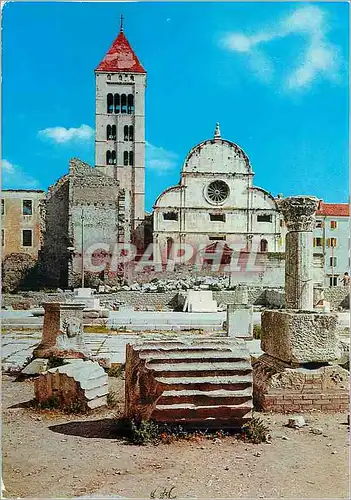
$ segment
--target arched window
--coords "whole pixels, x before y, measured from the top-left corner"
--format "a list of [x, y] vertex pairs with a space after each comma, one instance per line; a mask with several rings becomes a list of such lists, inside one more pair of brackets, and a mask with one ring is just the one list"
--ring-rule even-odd
[[129, 141], [133, 141], [134, 139], [134, 128], [133, 126], [129, 126]]
[[106, 153], [106, 164], [108, 165], [112, 163], [111, 153], [112, 152], [108, 150]]
[[111, 139], [111, 125], [107, 125], [106, 132], [106, 138], [107, 140]]
[[112, 159], [111, 163], [115, 165], [116, 163], [116, 151], [112, 151], [111, 158]]
[[128, 105], [128, 109], [127, 110], [128, 114], [130, 114], [134, 112], [134, 96], [131, 94], [129, 94], [127, 100]]
[[114, 112], [118, 114], [119, 112], [120, 114], [120, 98], [119, 94], [115, 94], [114, 97]]
[[122, 94], [121, 97], [121, 113], [126, 113], [127, 111], [127, 99], [125, 94]]
[[267, 252], [268, 250], [268, 244], [267, 240], [263, 239], [260, 242], [260, 252]]
[[129, 140], [128, 125], [125, 125], [124, 128], [124, 141], [128, 141]]
[[128, 166], [128, 151], [124, 151], [124, 155], [123, 159], [124, 161], [124, 166]]
[[111, 78], [111, 74], [108, 74], [107, 76], [107, 80], [109, 80], [110, 82]]
[[132, 76], [130, 77], [133, 82], [134, 80], [134, 75], [130, 75]]
[[122, 80], [122, 75], [119, 75], [119, 80]]
[[111, 132], [112, 140], [116, 140], [116, 125], [112, 125], [111, 130]]
[[107, 113], [113, 113], [113, 96], [110, 92], [107, 96]]
[[133, 151], [130, 151], [129, 154], [129, 165], [134, 165], [134, 155]]

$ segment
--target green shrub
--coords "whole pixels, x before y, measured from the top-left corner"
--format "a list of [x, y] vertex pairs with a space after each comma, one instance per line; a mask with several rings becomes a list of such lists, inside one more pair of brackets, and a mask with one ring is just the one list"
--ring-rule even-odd
[[123, 374], [125, 368], [125, 364], [122, 364], [108, 368], [108, 376], [111, 377], [121, 377]]
[[261, 325], [255, 324], [253, 327], [253, 338], [256, 339], [261, 339]]
[[115, 392], [110, 390], [107, 395], [107, 403], [108, 407], [113, 407], [117, 405], [118, 401], [117, 397]]
[[241, 429], [243, 439], [252, 443], [257, 444], [269, 441], [270, 437], [269, 430], [264, 424], [260, 418], [253, 417], [250, 421], [243, 425]]

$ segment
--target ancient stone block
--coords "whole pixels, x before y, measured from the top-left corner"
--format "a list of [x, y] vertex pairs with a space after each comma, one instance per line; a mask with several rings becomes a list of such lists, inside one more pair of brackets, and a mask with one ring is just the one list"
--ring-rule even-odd
[[46, 371], [48, 363], [48, 359], [42, 358], [36, 358], [27, 365], [24, 368], [21, 372], [22, 374], [27, 375], [34, 375], [42, 373]]
[[84, 303], [86, 309], [95, 309], [95, 310], [100, 308], [100, 299], [93, 296], [93, 290], [90, 288], [76, 288], [78, 289], [74, 289], [74, 296], [73, 301], [79, 303]]
[[228, 337], [233, 337], [251, 339], [253, 338], [253, 306], [249, 305], [239, 304], [228, 304], [227, 309], [227, 333]]
[[284, 411], [289, 412], [294, 412], [302, 410], [321, 409], [324, 404], [331, 404], [330, 411], [340, 411], [340, 404], [338, 400], [347, 403], [349, 396], [349, 372], [338, 365], [326, 365], [315, 368], [298, 367], [293, 369], [290, 365], [268, 355], [264, 354], [258, 360], [253, 363], [253, 396], [255, 409], [276, 412]]
[[64, 409], [73, 405], [78, 405], [87, 410], [96, 408], [107, 404], [108, 384], [108, 377], [103, 368], [97, 363], [90, 361], [77, 360], [59, 367], [53, 368], [42, 374], [35, 381], [35, 398], [40, 403], [45, 403], [55, 398], [59, 407]]
[[339, 359], [342, 353], [336, 332], [337, 320], [337, 316], [332, 314], [324, 314], [294, 311], [264, 311], [262, 314], [261, 346], [264, 352], [278, 359], [288, 363], [298, 363], [327, 362]]
[[199, 290], [201, 291], [193, 290], [189, 290], [184, 306], [183, 310], [190, 312], [217, 312], [217, 302], [213, 298], [213, 292], [208, 290]]
[[85, 357], [88, 353], [84, 340], [83, 327], [83, 314], [84, 304], [52, 302], [43, 304], [45, 311], [42, 340], [40, 344], [34, 351], [34, 356], [39, 357], [46, 358], [52, 355], [64, 358], [75, 357]]
[[236, 428], [252, 417], [252, 371], [249, 354], [244, 340], [215, 339], [207, 338], [199, 339], [185, 338], [181, 340], [163, 341], [146, 341], [132, 345], [127, 345], [126, 354], [125, 395], [125, 416], [138, 420], [147, 420], [151, 419], [161, 422], [179, 423], [189, 427]]

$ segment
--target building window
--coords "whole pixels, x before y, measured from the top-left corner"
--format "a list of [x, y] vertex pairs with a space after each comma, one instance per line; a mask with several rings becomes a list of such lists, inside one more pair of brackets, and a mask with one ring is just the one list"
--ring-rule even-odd
[[327, 246], [330, 247], [335, 247], [333, 248], [337, 247], [337, 238], [328, 238], [327, 241]]
[[134, 163], [134, 155], [133, 151], [130, 151], [129, 154], [129, 165], [132, 165], [133, 167]]
[[116, 125], [107, 125], [106, 132], [106, 136], [107, 140], [116, 140]]
[[260, 252], [268, 252], [268, 244], [267, 240], [263, 239], [260, 242]]
[[106, 154], [106, 164], [108, 165], [112, 164], [112, 160], [111, 151], [107, 151]]
[[107, 113], [113, 113], [113, 96], [110, 92], [107, 96]]
[[116, 164], [116, 151], [112, 151], [112, 152], [111, 156], [112, 164]]
[[332, 229], [336, 229], [337, 227], [337, 222], [336, 220], [332, 220], [331, 222], [330, 220], [330, 228]]
[[134, 96], [131, 94], [129, 94], [127, 98], [127, 110], [128, 114], [132, 114], [134, 111]]
[[4, 215], [5, 211], [5, 201], [3, 198], [1, 201], [1, 215]]
[[5, 242], [4, 229], [2, 229], [2, 246], [6, 245], [5, 244]]
[[258, 214], [257, 217], [257, 222], [272, 222], [272, 215], [270, 214]]
[[284, 227], [285, 223], [284, 225], [284, 220], [282, 219], [280, 219], [280, 227]]
[[123, 160], [123, 162], [124, 166], [128, 166], [128, 151], [124, 151]]
[[228, 197], [230, 192], [229, 187], [223, 180], [217, 180], [212, 182], [207, 186], [206, 191], [206, 197], [208, 202], [215, 204], [220, 204], [224, 202]]
[[134, 80], [134, 75], [130, 75], [132, 76], [130, 77], [133, 82]]
[[322, 238], [318, 237], [317, 238], [313, 238], [313, 246], [316, 247], [321, 247], [322, 245]]
[[31, 247], [32, 245], [32, 230], [22, 230], [22, 246], [27, 247]]
[[114, 113], [119, 114], [120, 112], [120, 96], [119, 94], [115, 94], [114, 97]]
[[121, 97], [121, 113], [126, 113], [127, 111], [127, 98], [125, 94], [122, 94]]
[[108, 74], [107, 76], [107, 80], [109, 80], [110, 82], [111, 78], [111, 74]]
[[223, 241], [227, 238], [224, 236], [210, 236], [209, 239], [211, 241]]
[[220, 214], [210, 213], [210, 221], [216, 221], [225, 222], [226, 219], [225, 214]]
[[164, 220], [168, 220], [177, 221], [178, 219], [178, 213], [176, 212], [166, 212], [168, 213], [163, 213], [163, 218]]
[[129, 126], [129, 141], [133, 141], [134, 139], [134, 128], [133, 126]]
[[33, 214], [33, 211], [32, 200], [23, 200], [22, 205], [22, 214], [25, 215], [29, 215], [29, 216]]
[[124, 141], [128, 141], [129, 139], [129, 129], [128, 125], [125, 125], [124, 128]]
[[316, 222], [315, 227], [318, 228], [323, 228], [323, 222], [320, 220], [316, 220]]
[[332, 287], [337, 286], [338, 278], [338, 276], [330, 276], [329, 279], [329, 285]]
[[111, 138], [112, 140], [116, 140], [116, 125], [112, 125], [111, 132], [112, 137]]
[[336, 267], [337, 265], [337, 257], [330, 257], [330, 267]]

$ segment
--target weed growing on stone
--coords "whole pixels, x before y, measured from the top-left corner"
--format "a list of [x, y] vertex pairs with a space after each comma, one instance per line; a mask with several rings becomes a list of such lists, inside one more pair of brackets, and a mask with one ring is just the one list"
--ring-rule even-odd
[[112, 407], [116, 406], [118, 402], [116, 394], [114, 391], [110, 390], [107, 395], [107, 405], [108, 407]]
[[47, 370], [58, 367], [63, 366], [64, 363], [62, 358], [57, 357], [53, 355], [50, 355], [49, 359], [48, 357], [48, 361]]
[[241, 429], [242, 434], [242, 438], [246, 441], [251, 442], [255, 444], [259, 444], [263, 442], [268, 442], [270, 439], [269, 430], [264, 424], [260, 418], [253, 417], [250, 421], [244, 424]]
[[253, 338], [256, 339], [260, 339], [261, 337], [261, 325], [259, 325], [255, 324], [253, 327]]
[[108, 369], [108, 376], [111, 377], [115, 377], [117, 378], [122, 376], [125, 369], [125, 364], [119, 364], [121, 365], [114, 366]]

